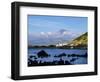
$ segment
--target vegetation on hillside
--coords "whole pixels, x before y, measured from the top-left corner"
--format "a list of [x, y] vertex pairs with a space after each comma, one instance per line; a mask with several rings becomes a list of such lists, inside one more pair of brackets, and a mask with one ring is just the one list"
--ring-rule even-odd
[[88, 37], [88, 33], [87, 32], [82, 35], [71, 41], [68, 45], [71, 46], [80, 46], [87, 47], [88, 38], [86, 37]]

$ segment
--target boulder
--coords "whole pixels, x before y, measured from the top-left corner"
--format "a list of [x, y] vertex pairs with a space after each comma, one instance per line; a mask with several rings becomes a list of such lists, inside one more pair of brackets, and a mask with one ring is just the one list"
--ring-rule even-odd
[[36, 54], [38, 55], [36, 56], [41, 57], [48, 57], [49, 55], [43, 50], [42, 50]]

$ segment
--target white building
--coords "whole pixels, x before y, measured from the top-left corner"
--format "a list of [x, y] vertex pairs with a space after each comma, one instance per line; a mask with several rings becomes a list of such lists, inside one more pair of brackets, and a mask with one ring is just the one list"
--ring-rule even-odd
[[59, 47], [67, 45], [67, 43], [60, 43], [56, 44], [56, 47]]

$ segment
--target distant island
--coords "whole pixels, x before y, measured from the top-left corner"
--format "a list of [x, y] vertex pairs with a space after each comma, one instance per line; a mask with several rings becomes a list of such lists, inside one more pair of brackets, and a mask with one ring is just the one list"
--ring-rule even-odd
[[33, 45], [28, 45], [28, 48], [62, 48], [71, 49], [75, 48], [73, 49], [78, 48], [82, 49], [81, 48], [83, 49], [87, 49], [87, 44], [88, 40], [87, 35], [88, 37], [88, 33], [87, 32], [85, 33], [71, 41], [67, 43], [68, 42], [64, 43], [59, 43], [54, 45], [50, 45], [44, 46], [45, 45], [39, 46], [38, 45], [32, 46]]

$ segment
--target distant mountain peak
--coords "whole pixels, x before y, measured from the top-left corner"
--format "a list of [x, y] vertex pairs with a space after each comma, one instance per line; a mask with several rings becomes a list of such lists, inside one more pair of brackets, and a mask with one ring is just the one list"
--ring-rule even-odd
[[57, 32], [62, 33], [67, 32], [69, 31], [65, 29], [61, 29]]

